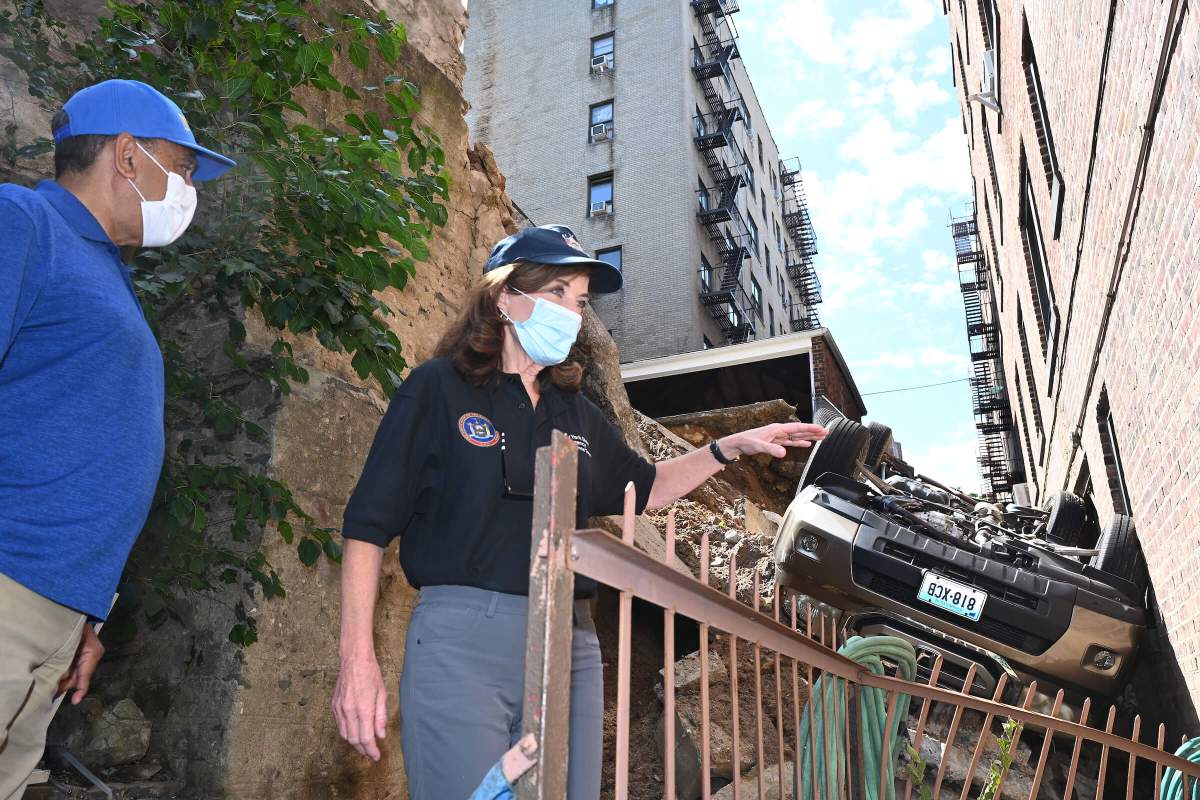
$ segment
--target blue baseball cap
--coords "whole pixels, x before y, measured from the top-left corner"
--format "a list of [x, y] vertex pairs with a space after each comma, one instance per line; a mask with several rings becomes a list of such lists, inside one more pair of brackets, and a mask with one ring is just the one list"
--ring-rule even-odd
[[141, 139], [163, 139], [195, 151], [197, 159], [196, 169], [192, 177], [195, 182], [216, 178], [235, 165], [235, 161], [197, 144], [194, 136], [180, 108], [170, 99], [149, 85], [133, 80], [112, 79], [77, 91], [63, 106], [69, 121], [53, 132], [55, 143], [73, 136], [86, 135], [115, 136], [124, 132]]
[[616, 265], [591, 257], [568, 227], [561, 225], [547, 225], [526, 228], [500, 241], [493, 247], [485, 268], [484, 273], [505, 265], [521, 262], [555, 265], [592, 267], [588, 291], [592, 294], [605, 294], [619, 291], [623, 281], [621, 271]]

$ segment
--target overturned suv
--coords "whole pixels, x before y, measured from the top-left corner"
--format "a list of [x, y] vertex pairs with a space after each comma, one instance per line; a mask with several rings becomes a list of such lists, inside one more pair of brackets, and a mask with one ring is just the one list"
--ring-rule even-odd
[[1079, 497], [1065, 492], [1050, 497], [1043, 509], [981, 502], [917, 474], [896, 456], [887, 427], [838, 418], [829, 422], [829, 436], [812, 451], [797, 493], [782, 520], [774, 554], [781, 584], [850, 614], [847, 624], [857, 633], [898, 635], [912, 642], [920, 655], [920, 676], [926, 680], [938, 655], [943, 660], [939, 684], [960, 690], [974, 663], [973, 692], [990, 695], [1004, 673], [1009, 697], [1036, 679], [1042, 698], [1064, 688], [1069, 702], [1085, 695], [1115, 696], [1122, 689], [1146, 626], [1146, 571], [1131, 518], [1119, 516], [1101, 533]]

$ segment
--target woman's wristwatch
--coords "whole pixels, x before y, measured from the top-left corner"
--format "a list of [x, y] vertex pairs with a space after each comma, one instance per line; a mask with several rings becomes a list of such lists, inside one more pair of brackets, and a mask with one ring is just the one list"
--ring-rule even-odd
[[718, 441], [714, 439], [709, 444], [709, 449], [714, 458], [722, 465], [728, 465], [734, 463], [738, 458], [731, 459], [725, 456], [718, 445]]

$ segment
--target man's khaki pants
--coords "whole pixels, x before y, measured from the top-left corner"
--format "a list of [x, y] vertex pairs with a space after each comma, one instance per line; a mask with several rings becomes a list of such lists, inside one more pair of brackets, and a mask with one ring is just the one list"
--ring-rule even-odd
[[84, 615], [49, 600], [0, 573], [0, 799], [17, 800], [22, 797], [27, 780], [42, 755], [58, 682], [72, 664], [85, 621]]

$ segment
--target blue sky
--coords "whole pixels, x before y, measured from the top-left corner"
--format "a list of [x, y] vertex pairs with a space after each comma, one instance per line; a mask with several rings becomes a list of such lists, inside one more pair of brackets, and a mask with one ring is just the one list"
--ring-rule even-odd
[[[948, 226], [950, 212], [959, 213], [970, 199], [968, 152], [952, 80], [948, 28], [938, 0], [743, 0], [735, 21], [740, 33], [740, 51], [782, 155], [800, 157], [820, 253], [815, 263], [824, 288], [821, 321], [830, 328], [863, 393], [965, 378], [969, 367], [963, 309]], [[865, 397], [871, 419], [891, 425], [910, 462], [930, 475], [974, 491], [979, 485], [968, 385], [961, 382], [935, 388]]]

